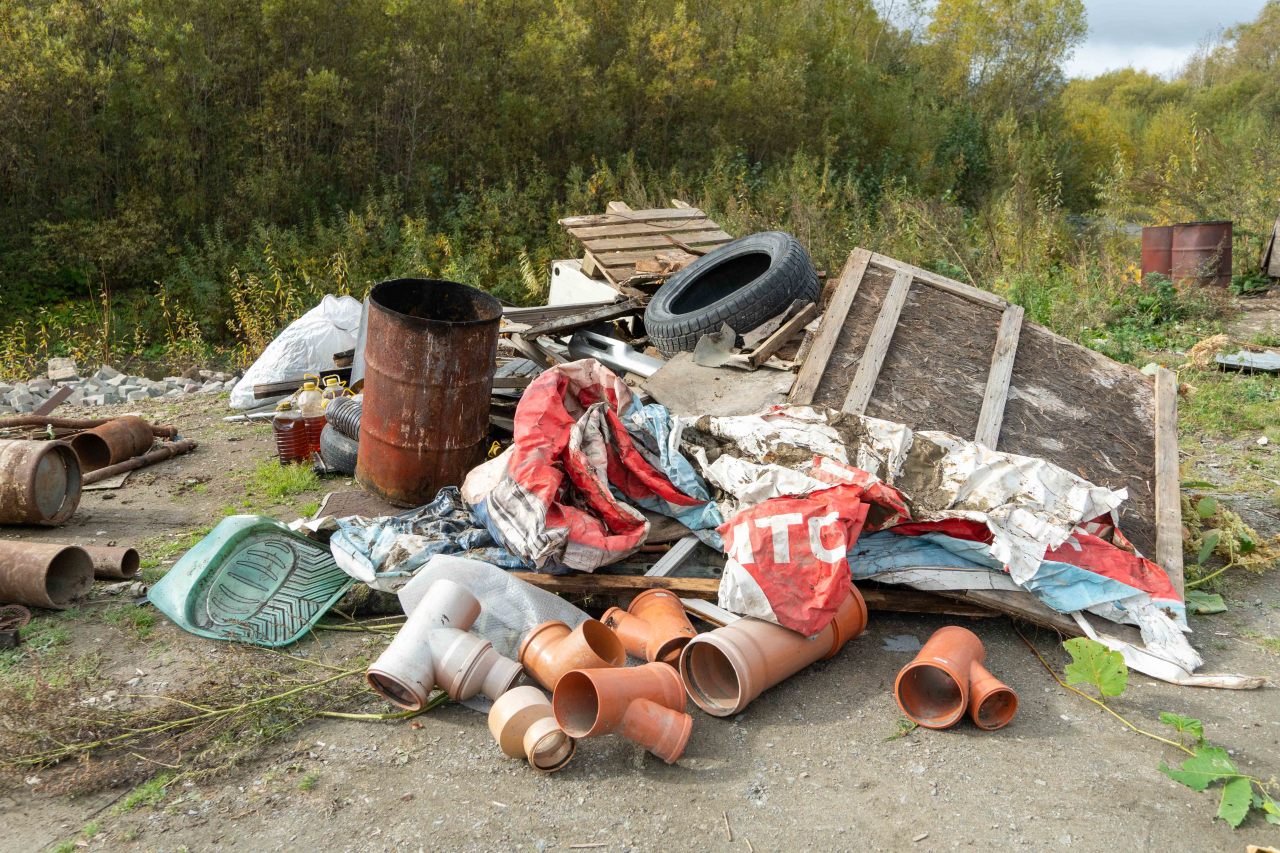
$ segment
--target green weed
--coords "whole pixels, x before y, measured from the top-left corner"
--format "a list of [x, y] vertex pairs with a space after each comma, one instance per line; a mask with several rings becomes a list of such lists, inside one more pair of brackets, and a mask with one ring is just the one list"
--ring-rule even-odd
[[309, 465], [283, 465], [276, 461], [270, 460], [262, 463], [253, 471], [252, 486], [255, 493], [260, 493], [269, 499], [276, 501], [320, 488], [319, 478]]
[[174, 774], [166, 772], [158, 775], [135, 787], [115, 808], [115, 813], [119, 814], [128, 812], [143, 806], [155, 806], [162, 802], [167, 795], [167, 787], [174, 778]]
[[113, 607], [103, 612], [102, 617], [105, 622], [114, 626], [131, 631], [140, 639], [147, 639], [152, 635], [156, 621], [155, 611], [149, 607], [140, 606], [132, 604], [126, 604], [117, 607]]
[[313, 790], [316, 786], [320, 778], [320, 774], [315, 772], [308, 772], [300, 779], [297, 786], [298, 790], [305, 792]]

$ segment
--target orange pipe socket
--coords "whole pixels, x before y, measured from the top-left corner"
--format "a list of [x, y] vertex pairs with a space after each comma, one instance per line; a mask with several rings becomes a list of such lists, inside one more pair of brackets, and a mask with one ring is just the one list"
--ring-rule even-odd
[[576, 750], [576, 740], [564, 733], [554, 719], [551, 702], [541, 690], [532, 686], [521, 686], [506, 692], [494, 702], [488, 717], [489, 730], [504, 754], [512, 758], [525, 758], [533, 769], [547, 774], [565, 767]]
[[1016, 713], [1018, 701], [1014, 691], [994, 677], [984, 666], [985, 650], [979, 638], [969, 630], [958, 626], [947, 626], [936, 631], [913, 660], [899, 672], [894, 686], [895, 698], [903, 713], [914, 722], [927, 728], [942, 729], [955, 725], [967, 711], [975, 725], [985, 730], [997, 730], [1008, 724]]
[[713, 716], [729, 716], [739, 713], [760, 694], [818, 660], [833, 657], [846, 642], [862, 633], [867, 623], [867, 607], [857, 588], [851, 586], [851, 593], [838, 608], [835, 618], [821, 632], [809, 637], [767, 621], [748, 617], [695, 637], [685, 647], [679, 660], [679, 669], [689, 695], [700, 708]]
[[567, 735], [577, 738], [587, 738], [617, 733], [641, 746], [671, 765], [683, 755], [692, 727], [692, 717], [683, 711], [686, 701], [681, 680], [673, 668], [663, 663], [648, 663], [637, 667], [578, 670], [565, 673], [553, 693], [552, 704], [556, 721]]
[[454, 700], [470, 698], [481, 692], [495, 700], [514, 685], [521, 672], [519, 664], [500, 655], [489, 642], [467, 632], [480, 613], [480, 603], [468, 590], [449, 580], [441, 579], [433, 583], [412, 610], [407, 621], [387, 648], [367, 671], [366, 678], [371, 688], [389, 701], [408, 710], [422, 710], [434, 685], [438, 684]]
[[678, 597], [666, 590], [651, 589], [637, 595], [626, 610], [614, 607], [605, 612], [601, 620], [614, 630], [631, 657], [652, 662], [659, 661], [675, 665], [683, 648], [697, 634]]
[[544, 687], [553, 691], [563, 675], [574, 670], [620, 667], [625, 664], [626, 653], [622, 643], [610, 628], [598, 620], [588, 619], [572, 630], [564, 622], [550, 621], [536, 626], [522, 641], [518, 654], [520, 664]]

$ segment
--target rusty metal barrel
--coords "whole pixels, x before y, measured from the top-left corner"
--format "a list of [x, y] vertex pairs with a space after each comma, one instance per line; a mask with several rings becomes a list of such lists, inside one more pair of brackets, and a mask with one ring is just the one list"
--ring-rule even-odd
[[91, 558], [82, 548], [71, 545], [0, 541], [0, 602], [21, 604], [56, 609], [64, 609], [89, 593], [93, 584], [94, 570]]
[[1173, 281], [1180, 283], [1186, 282], [1205, 286], [1228, 287], [1231, 283], [1233, 222], [1229, 221], [1211, 221], [1177, 224], [1173, 226], [1171, 248]]
[[82, 469], [86, 473], [131, 459], [148, 451], [154, 443], [154, 434], [150, 423], [138, 416], [120, 416], [102, 425], [73, 436], [70, 440], [70, 444], [80, 461]]
[[1141, 243], [1141, 271], [1144, 276], [1153, 273], [1157, 273], [1172, 278], [1172, 253], [1173, 225], [1151, 226], [1142, 228]]
[[68, 520], [75, 512], [81, 495], [82, 479], [81, 468], [76, 455], [67, 443], [59, 441], [0, 440], [0, 524], [58, 525]]
[[398, 279], [379, 283], [370, 292], [367, 339], [364, 352], [365, 370], [356, 477], [362, 486], [396, 506], [416, 506], [429, 502], [443, 486], [460, 485], [467, 472], [484, 458], [490, 401], [502, 307], [491, 295], [458, 283], [424, 279]]

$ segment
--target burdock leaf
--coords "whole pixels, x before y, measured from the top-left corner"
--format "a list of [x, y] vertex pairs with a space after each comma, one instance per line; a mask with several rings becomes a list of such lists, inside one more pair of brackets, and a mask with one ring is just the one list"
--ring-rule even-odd
[[1211, 782], [1237, 775], [1237, 769], [1225, 750], [1218, 747], [1208, 746], [1201, 746], [1196, 749], [1194, 756], [1184, 761], [1180, 769], [1175, 769], [1162, 762], [1159, 769], [1169, 777], [1197, 791], [1204, 791]]
[[1097, 641], [1083, 637], [1076, 637], [1062, 644], [1071, 655], [1074, 661], [1067, 665], [1064, 671], [1067, 682], [1073, 684], [1084, 683], [1094, 685], [1102, 696], [1120, 696], [1127, 686], [1128, 669], [1121, 654], [1111, 650]]
[[1206, 520], [1213, 517], [1218, 512], [1218, 503], [1215, 498], [1206, 496], [1201, 498], [1197, 503], [1196, 510], [1199, 517]]
[[1217, 546], [1221, 538], [1221, 532], [1215, 529], [1206, 533], [1202, 541], [1202, 545], [1197, 557], [1197, 564], [1202, 565], [1207, 561]]
[[1218, 811], [1217, 816], [1228, 823], [1234, 828], [1238, 827], [1247, 815], [1252, 804], [1252, 788], [1251, 781], [1247, 778], [1235, 778], [1230, 780], [1224, 785]]

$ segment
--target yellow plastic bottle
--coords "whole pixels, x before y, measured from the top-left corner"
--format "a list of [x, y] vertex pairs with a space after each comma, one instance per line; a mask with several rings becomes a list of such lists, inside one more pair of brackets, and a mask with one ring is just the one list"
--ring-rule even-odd
[[308, 379], [296, 396], [295, 406], [300, 413], [306, 439], [306, 452], [308, 460], [312, 453], [320, 453], [320, 437], [325, 424], [324, 410], [325, 400], [315, 381]]

